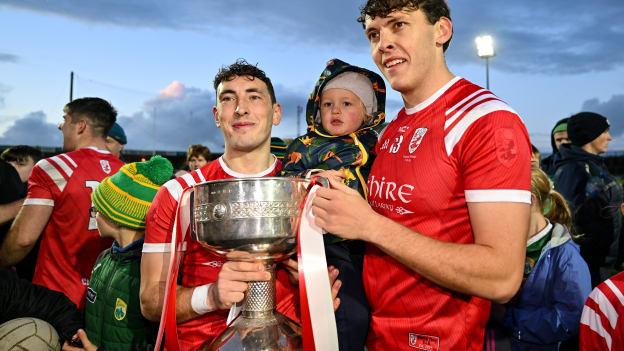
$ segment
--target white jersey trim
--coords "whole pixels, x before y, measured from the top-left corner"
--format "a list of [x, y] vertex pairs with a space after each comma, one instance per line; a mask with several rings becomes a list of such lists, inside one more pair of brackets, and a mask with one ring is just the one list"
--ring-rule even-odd
[[445, 115], [447, 115], [447, 116], [460, 106], [461, 106], [468, 101], [474, 98], [476, 95], [481, 94], [481, 93], [486, 91], [486, 89], [481, 89], [479, 90], [478, 90], [469, 95], [459, 102], [446, 111]]
[[613, 282], [609, 279], [608, 278], [605, 282], [605, 283], [610, 289], [618, 299], [621, 305], [624, 306], [624, 296], [622, 293]]
[[68, 166], [66, 162], [61, 159], [61, 158], [57, 156], [54, 156], [49, 159], [49, 160], [54, 162], [55, 163], [65, 172], [68, 177], [71, 177], [73, 173], [73, 170]]
[[59, 156], [63, 158], [71, 164], [72, 164], [74, 168], [76, 168], [78, 167], [76, 163], [71, 157], [66, 154], [60, 154]]
[[223, 161], [223, 156], [219, 157], [218, 160], [223, 170], [229, 175], [236, 178], [245, 178], [260, 177], [264, 177], [274, 171], [277, 165], [277, 159], [273, 154], [274, 161], [270, 167], [265, 170], [258, 173], [252, 174], [245, 174], [237, 172], [228, 167], [224, 160]]
[[90, 149], [102, 154], [111, 154], [111, 152], [107, 150], [99, 149], [95, 146], [88, 146], [84, 148]]
[[195, 172], [197, 173], [199, 178], [200, 178], [200, 182], [205, 182], [207, 181], [202, 172], [201, 173], [201, 169], [197, 169]]
[[615, 308], [603, 292], [599, 289], [595, 289], [590, 295], [589, 298], [591, 299], [598, 305], [600, 310], [607, 319], [612, 328], [615, 329], [618, 319], [619, 315]]
[[592, 309], [586, 305], [585, 305], [583, 309], [581, 318], [580, 323], [585, 325], [595, 332], [604, 339], [608, 347], [608, 350], [611, 350], [612, 343], [612, 339], [610, 334], [603, 326], [601, 321], [601, 317]]
[[50, 199], [38, 198], [28, 198], [24, 200], [23, 205], [23, 206], [32, 205], [40, 205], [49, 206], [53, 207], [55, 203], [54, 200]]
[[[144, 243], [143, 246], [142, 252], [145, 253], [163, 253], [170, 252], [171, 250], [171, 244], [169, 243]], [[186, 251], [187, 247], [187, 243], [182, 241], [181, 246], [180, 245], [178, 251]]]
[[191, 173], [187, 173], [180, 177], [187, 183], [187, 186], [192, 186], [196, 184], [196, 182]]
[[454, 148], [461, 139], [463, 135], [474, 122], [487, 115], [493, 112], [500, 111], [508, 111], [517, 115], [515, 111], [505, 103], [499, 100], [491, 100], [483, 103], [475, 107], [462, 118], [447, 134], [444, 139], [446, 151], [449, 157], [452, 153]]
[[164, 186], [167, 190], [172, 198], [176, 201], [176, 204], [178, 202], [184, 189], [178, 181], [177, 179], [173, 179], [168, 181], [164, 184]]
[[471, 110], [473, 106], [477, 105], [480, 102], [486, 99], [495, 99], [501, 101], [494, 95], [489, 93], [485, 94], [479, 96], [475, 98], [458, 111], [451, 117], [446, 120], [444, 127], [445, 130], [457, 120], [463, 114], [467, 111]]
[[421, 111], [432, 104], [434, 102], [441, 96], [453, 85], [457, 82], [463, 78], [456, 76], [439, 89], [432, 95], [428, 98], [420, 103], [412, 107], [405, 107], [405, 111], [407, 115], [411, 115], [420, 111]]
[[52, 180], [57, 186], [62, 193], [67, 183], [67, 181], [59, 171], [46, 159], [41, 159], [37, 164]]
[[486, 189], [484, 190], [465, 190], [465, 196], [466, 202], [514, 202], [531, 204], [531, 191], [510, 189]]

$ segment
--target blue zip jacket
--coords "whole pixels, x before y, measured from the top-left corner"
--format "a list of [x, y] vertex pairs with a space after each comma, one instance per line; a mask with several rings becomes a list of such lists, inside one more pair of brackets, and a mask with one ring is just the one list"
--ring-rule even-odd
[[585, 301], [591, 291], [591, 280], [587, 265], [580, 255], [578, 246], [573, 242], [570, 234], [565, 226], [554, 223], [552, 230], [551, 239], [542, 250], [539, 258], [521, 289], [517, 303], [507, 305], [504, 321], [504, 325], [511, 334], [513, 350], [559, 350], [560, 343], [572, 337], [578, 333], [580, 318]]

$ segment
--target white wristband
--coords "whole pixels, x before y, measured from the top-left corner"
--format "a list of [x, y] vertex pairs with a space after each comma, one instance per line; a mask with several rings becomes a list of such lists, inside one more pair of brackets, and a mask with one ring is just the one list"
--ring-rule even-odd
[[205, 314], [214, 310], [214, 309], [209, 306], [207, 302], [209, 287], [213, 284], [208, 284], [196, 287], [195, 287], [192, 294], [191, 303], [191, 307], [195, 313], [201, 315]]

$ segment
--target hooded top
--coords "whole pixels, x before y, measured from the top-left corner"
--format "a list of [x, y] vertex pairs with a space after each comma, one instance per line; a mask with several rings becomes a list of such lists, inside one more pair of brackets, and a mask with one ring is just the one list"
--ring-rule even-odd
[[559, 154], [559, 150], [557, 149], [554, 136], [554, 132], [556, 128], [560, 125], [568, 122], [568, 118], [564, 118], [558, 121], [557, 121], [550, 133], [552, 152], [552, 154], [541, 161], [541, 168], [551, 177], [553, 176], [556, 168], [555, 164], [560, 158]]
[[[333, 59], [328, 62], [317, 83], [308, 101], [306, 111], [307, 133], [295, 139], [288, 148], [284, 162], [283, 175], [290, 176], [301, 176], [309, 169], [338, 170], [343, 170], [347, 176], [345, 183], [352, 188], [358, 190], [366, 199], [367, 195], [366, 181], [375, 156], [374, 150], [378, 135], [374, 128], [384, 122], [385, 116], [385, 84], [382, 78], [376, 73], [347, 63], [337, 59]], [[320, 116], [320, 94], [328, 83], [343, 72], [355, 72], [361, 74], [370, 80], [377, 104], [370, 118], [356, 132], [343, 136], [331, 136], [322, 126]]]

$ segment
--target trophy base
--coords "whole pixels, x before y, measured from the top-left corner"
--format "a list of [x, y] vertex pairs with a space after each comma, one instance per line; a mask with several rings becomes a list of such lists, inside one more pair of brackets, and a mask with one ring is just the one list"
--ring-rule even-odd
[[220, 335], [212, 342], [206, 342], [199, 350], [214, 351], [238, 351], [242, 350], [249, 351], [302, 351], [301, 327], [296, 323], [284, 316], [275, 312], [266, 317], [260, 318], [248, 318], [241, 315]]

